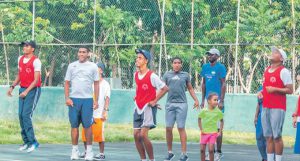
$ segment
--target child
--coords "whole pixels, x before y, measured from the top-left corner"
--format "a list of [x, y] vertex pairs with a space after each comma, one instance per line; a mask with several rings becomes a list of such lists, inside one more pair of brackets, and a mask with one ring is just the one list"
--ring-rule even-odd
[[[205, 152], [206, 146], [208, 143], [209, 155], [209, 159], [210, 161], [214, 161], [214, 146], [216, 142], [217, 137], [222, 134], [224, 124], [223, 119], [223, 115], [222, 111], [219, 110], [218, 105], [218, 94], [214, 93], [210, 93], [207, 98], [208, 106], [208, 108], [202, 110], [199, 114], [198, 123], [201, 133], [201, 139], [200, 143], [201, 149], [201, 161], [205, 161]], [[220, 122], [220, 129], [218, 133], [218, 130], [218, 122]]]
[[[262, 99], [259, 99], [258, 97], [258, 102], [255, 115], [254, 122], [256, 129], [256, 138], [257, 146], [262, 157], [263, 158], [262, 161], [267, 161], [266, 144], [266, 140], [264, 136], [263, 135], [263, 131], [261, 121], [262, 104]], [[258, 92], [262, 90], [262, 86], [260, 86]]]
[[294, 148], [294, 153], [296, 154], [300, 154], [300, 97], [299, 95], [298, 102], [298, 103], [296, 107], [295, 113], [293, 115], [293, 124], [294, 128], [297, 128], [295, 143]]
[[[100, 153], [94, 156], [94, 160], [105, 160], [104, 149], [104, 144], [105, 140], [104, 135], [104, 122], [106, 121], [107, 117], [107, 113], [109, 105], [110, 99], [110, 93], [111, 93], [109, 84], [103, 77], [103, 73], [105, 69], [105, 67], [103, 63], [99, 62], [97, 65], [100, 78], [99, 85], [99, 101], [98, 99], [99, 108], [93, 111], [94, 124], [92, 126], [92, 130], [94, 138], [94, 142], [98, 142], [99, 144]], [[86, 148], [86, 143], [85, 132], [86, 131], [82, 130], [82, 139], [84, 143], [84, 144]], [[86, 153], [84, 153], [79, 156], [84, 159], [85, 154]]]

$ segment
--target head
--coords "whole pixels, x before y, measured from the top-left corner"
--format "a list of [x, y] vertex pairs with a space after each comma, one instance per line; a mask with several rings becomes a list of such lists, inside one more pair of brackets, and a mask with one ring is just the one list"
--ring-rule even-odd
[[35, 41], [23, 41], [23, 43], [22, 41], [20, 45], [23, 47], [23, 52], [25, 55], [32, 54], [34, 53], [36, 46], [36, 45]]
[[213, 48], [211, 49], [207, 52], [206, 52], [209, 62], [212, 64], [216, 62], [220, 56], [220, 53], [218, 49]]
[[98, 66], [98, 70], [100, 77], [102, 77], [103, 79], [104, 75], [105, 66], [102, 62], [98, 62], [97, 65]]
[[182, 59], [179, 57], [175, 57], [173, 58], [172, 59], [172, 67], [174, 72], [178, 72], [181, 71], [182, 67]]
[[207, 98], [207, 101], [210, 108], [214, 108], [218, 106], [218, 94], [216, 93], [210, 93]]
[[85, 47], [80, 47], [78, 51], [78, 58], [79, 62], [86, 62], [89, 58], [89, 52], [90, 52], [89, 48]]
[[270, 58], [271, 62], [274, 63], [284, 63], [284, 62], [287, 58], [287, 56], [285, 52], [281, 49], [279, 49], [276, 47], [271, 47], [272, 53], [271, 57]]
[[148, 63], [150, 63], [151, 59], [151, 55], [150, 52], [144, 50], [138, 49], [135, 50], [136, 54], [136, 63], [135, 63], [137, 68], [143, 68], [147, 67]]

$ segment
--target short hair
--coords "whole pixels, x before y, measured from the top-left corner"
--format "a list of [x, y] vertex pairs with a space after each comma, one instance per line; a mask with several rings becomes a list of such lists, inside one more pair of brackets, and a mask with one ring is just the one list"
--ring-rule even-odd
[[87, 46], [81, 46], [77, 49], [80, 50], [78, 49], [83, 48], [87, 50], [87, 54], [88, 52], [89, 54], [90, 50]]
[[213, 96], [218, 96], [218, 94], [214, 92], [212, 92], [208, 94], [207, 100], [211, 100]]
[[182, 59], [180, 57], [176, 56], [172, 58], [172, 64], [176, 59], [180, 61], [180, 63], [182, 63]]

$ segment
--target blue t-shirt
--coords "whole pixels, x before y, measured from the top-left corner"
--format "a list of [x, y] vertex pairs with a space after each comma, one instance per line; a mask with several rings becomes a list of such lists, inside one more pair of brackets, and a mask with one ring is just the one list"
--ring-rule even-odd
[[213, 66], [211, 66], [210, 63], [204, 64], [202, 68], [201, 74], [200, 74], [205, 80], [206, 91], [205, 96], [207, 98], [209, 94], [209, 93], [214, 92], [218, 94], [220, 98], [221, 94], [221, 79], [222, 79], [226, 77], [226, 69], [224, 65], [218, 62]]

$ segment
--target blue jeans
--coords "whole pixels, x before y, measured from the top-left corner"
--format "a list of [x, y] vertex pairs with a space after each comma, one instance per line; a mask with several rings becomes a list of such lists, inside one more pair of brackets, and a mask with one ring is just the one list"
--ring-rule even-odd
[[261, 122], [261, 113], [259, 113], [256, 127], [256, 140], [258, 149], [263, 159], [267, 160], [266, 145], [266, 140], [263, 134], [263, 130]]
[[[37, 87], [28, 92], [27, 96], [23, 98], [19, 98], [19, 122], [20, 122], [22, 141], [23, 139], [24, 144], [30, 145], [38, 141], [36, 140], [35, 136], [34, 131], [32, 123], [32, 116], [40, 96], [41, 90], [41, 88]], [[19, 90], [19, 94], [26, 90], [26, 88], [20, 88]]]
[[296, 154], [300, 154], [300, 122], [297, 122], [297, 129], [295, 142], [294, 149], [294, 153]]

